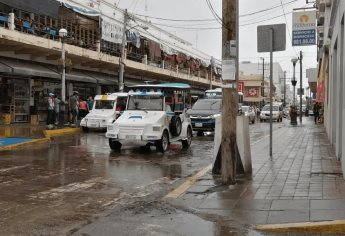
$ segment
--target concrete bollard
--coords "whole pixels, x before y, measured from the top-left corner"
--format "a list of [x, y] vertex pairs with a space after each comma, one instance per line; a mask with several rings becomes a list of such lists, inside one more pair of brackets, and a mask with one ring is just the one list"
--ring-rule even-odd
[[[237, 116], [237, 127], [236, 134], [237, 144], [241, 160], [243, 165], [244, 173], [247, 175], [251, 175], [252, 173], [251, 148], [250, 146], [249, 123], [249, 117], [241, 116]], [[221, 116], [217, 117], [216, 118], [216, 123], [214, 137], [214, 146], [213, 157], [214, 159], [213, 164], [215, 161], [220, 148], [222, 136], [222, 120]]]

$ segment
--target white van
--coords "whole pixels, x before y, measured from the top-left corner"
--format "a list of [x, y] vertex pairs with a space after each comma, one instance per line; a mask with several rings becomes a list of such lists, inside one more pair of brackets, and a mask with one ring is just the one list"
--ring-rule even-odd
[[[283, 107], [281, 104], [277, 103], [273, 103], [272, 106], [272, 120], [276, 120], [278, 122], [282, 122], [283, 116]], [[260, 113], [260, 122], [268, 120], [270, 120], [270, 104], [266, 104], [262, 109]]]
[[121, 112], [125, 110], [128, 94], [126, 93], [111, 93], [113, 94], [100, 95], [96, 95], [94, 99], [94, 104], [92, 109], [81, 121], [80, 125], [85, 132], [90, 128], [102, 128], [106, 129], [108, 125], [113, 123], [119, 116]]

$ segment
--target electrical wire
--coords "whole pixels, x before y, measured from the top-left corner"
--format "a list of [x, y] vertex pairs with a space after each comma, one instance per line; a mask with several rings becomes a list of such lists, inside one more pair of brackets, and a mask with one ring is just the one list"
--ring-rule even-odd
[[[291, 45], [293, 45], [292, 41], [291, 32], [290, 34], [290, 29], [287, 19], [284, 7], [283, 2], [284, 1], [280, 0], [282, 9], [283, 10], [284, 18], [286, 23], [286, 27], [288, 31], [289, 39], [291, 43]], [[298, 57], [298, 54], [294, 46], [293, 49], [297, 57]]]
[[212, 14], [218, 22], [220, 24], [224, 27], [225, 25], [223, 21], [217, 14], [214, 10], [209, 0], [206, 0], [207, 5], [210, 10]]
[[[251, 16], [256, 14], [268, 11], [281, 7], [280, 3], [279, 5], [274, 6], [272, 7], [257, 11], [254, 12], [241, 15], [239, 16], [242, 17]], [[293, 3], [299, 0], [295, 0], [285, 3], [284, 4], [284, 5], [288, 5]]]

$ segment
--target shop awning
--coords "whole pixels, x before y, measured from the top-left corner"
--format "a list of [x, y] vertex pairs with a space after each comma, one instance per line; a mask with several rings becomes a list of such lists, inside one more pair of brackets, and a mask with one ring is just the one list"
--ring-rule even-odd
[[97, 80], [98, 84], [113, 85], [117, 84], [118, 82], [118, 75], [113, 75], [101, 73], [95, 72], [85, 71], [86, 74], [93, 78]]
[[49, 16], [53, 18], [58, 19], [59, 17], [59, 10], [60, 4], [58, 1], [54, 0], [0, 0], [0, 3], [3, 3], [11, 7], [23, 10], [27, 12], [34, 13], [36, 14]]
[[[0, 58], [0, 71], [2, 67], [6, 66], [11, 70], [9, 71], [5, 71], [3, 72], [11, 73], [19, 75], [42, 77], [51, 78], [59, 78], [60, 76], [58, 73], [40, 64], [34, 63], [28, 61], [18, 60], [6, 58]], [[7, 70], [9, 69], [4, 69]]]
[[83, 7], [79, 5], [75, 5], [71, 3], [66, 3], [64, 2], [63, 4], [65, 7], [70, 9], [77, 13], [87, 16], [93, 17], [97, 17], [100, 16], [100, 12], [92, 9], [88, 9]]
[[12, 68], [11, 68], [8, 66], [0, 62], [0, 72], [3, 73], [12, 73]]

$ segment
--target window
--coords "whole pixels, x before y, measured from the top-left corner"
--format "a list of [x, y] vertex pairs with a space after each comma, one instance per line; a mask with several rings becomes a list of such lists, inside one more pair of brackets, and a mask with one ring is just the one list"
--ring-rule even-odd
[[128, 107], [127, 110], [145, 110], [158, 111], [162, 111], [163, 109], [163, 103], [164, 97], [159, 95], [133, 95], [129, 97]]
[[198, 100], [194, 105], [192, 109], [195, 110], [221, 110], [221, 100], [216, 100], [205, 99], [201, 100]]
[[113, 109], [114, 107], [114, 100], [96, 100], [95, 103], [95, 109]]

